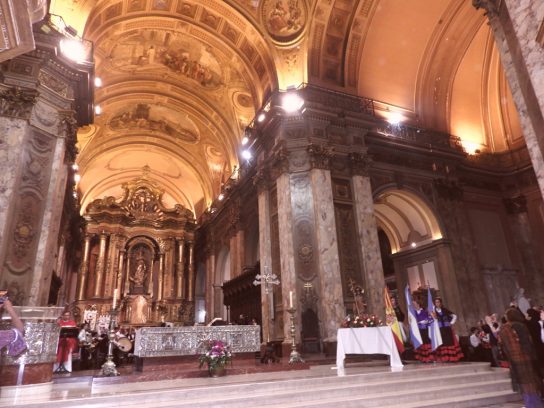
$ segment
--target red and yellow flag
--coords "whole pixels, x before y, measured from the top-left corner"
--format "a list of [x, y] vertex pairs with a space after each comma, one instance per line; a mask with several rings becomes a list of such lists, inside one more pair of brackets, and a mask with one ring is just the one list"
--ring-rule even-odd
[[391, 327], [394, 337], [399, 353], [402, 353], [404, 350], [402, 331], [394, 310], [389, 293], [388, 289], [386, 286], [384, 289], [384, 296], [386, 319], [386, 324]]

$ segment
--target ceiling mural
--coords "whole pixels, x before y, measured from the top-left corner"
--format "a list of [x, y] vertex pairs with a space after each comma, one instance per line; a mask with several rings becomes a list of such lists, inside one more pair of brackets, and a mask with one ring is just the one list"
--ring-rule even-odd
[[164, 32], [146, 29], [131, 33], [128, 37], [109, 41], [111, 48], [107, 53], [107, 62], [103, 68], [109, 68], [112, 73], [142, 73], [164, 69], [184, 78], [188, 79], [205, 88], [216, 89], [223, 84], [223, 72], [221, 68], [221, 64], [210, 48], [202, 44], [189, 40], [186, 35], [180, 33]]
[[113, 116], [108, 124], [112, 130], [125, 131], [129, 131], [136, 130], [140, 131], [147, 130], [153, 132], [160, 132], [172, 137], [177, 141], [192, 144], [197, 143], [199, 139], [198, 130], [194, 124], [190, 123], [189, 119], [185, 118], [185, 123], [180, 121], [177, 112], [167, 107], [159, 106], [151, 106], [148, 104], [137, 104], [136, 106], [132, 106]]
[[[387, 0], [51, 0], [51, 12], [59, 15], [81, 35], [94, 44], [96, 72], [104, 84], [95, 90], [95, 102], [103, 108], [94, 124], [78, 132], [81, 181], [79, 187], [86, 202], [120, 191], [120, 185], [141, 170], [133, 167], [147, 165], [150, 173], [171, 200], [179, 200], [198, 217], [220, 193], [222, 185], [238, 166], [244, 130], [272, 91], [306, 82], [373, 99], [376, 114], [386, 119], [393, 113], [401, 114], [406, 124], [448, 132], [482, 151], [502, 151], [523, 142], [519, 122], [490, 31], [482, 11], [474, 9], [468, 0], [412, 0], [408, 2]], [[166, 176], [165, 162], [172, 163], [179, 177], [173, 179]]]

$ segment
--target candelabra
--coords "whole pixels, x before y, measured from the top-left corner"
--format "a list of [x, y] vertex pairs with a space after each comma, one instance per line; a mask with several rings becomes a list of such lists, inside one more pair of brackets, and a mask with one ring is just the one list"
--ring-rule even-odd
[[106, 358], [106, 362], [102, 365], [101, 370], [101, 375], [106, 376], [116, 376], [120, 375], [113, 360], [113, 345], [115, 338], [115, 330], [118, 311], [114, 306], [110, 311], [110, 318], [108, 336], [108, 353]]
[[296, 349], [296, 339], [295, 332], [296, 334], [295, 320], [295, 316], [296, 308], [291, 306], [287, 311], [290, 315], [290, 325], [291, 345], [292, 349], [289, 360], [289, 364], [298, 363], [305, 363], [301, 356]]

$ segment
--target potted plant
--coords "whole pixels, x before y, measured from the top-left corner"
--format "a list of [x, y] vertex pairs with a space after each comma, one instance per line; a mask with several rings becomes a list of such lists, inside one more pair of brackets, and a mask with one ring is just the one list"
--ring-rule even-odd
[[226, 375], [226, 364], [232, 360], [232, 354], [229, 347], [219, 340], [207, 340], [202, 343], [201, 348], [205, 351], [199, 355], [199, 368], [202, 368], [206, 363], [208, 370], [208, 372], [211, 377], [216, 377]]

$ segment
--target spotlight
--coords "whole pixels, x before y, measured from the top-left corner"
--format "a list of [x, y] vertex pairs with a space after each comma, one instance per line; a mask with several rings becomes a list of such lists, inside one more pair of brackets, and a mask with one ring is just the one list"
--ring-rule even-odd
[[249, 160], [253, 157], [252, 156], [251, 152], [247, 149], [242, 151], [242, 157], [247, 160]]
[[261, 112], [257, 117], [257, 122], [261, 123], [266, 117], [265, 113]]
[[399, 125], [405, 119], [403, 115], [398, 112], [391, 112], [386, 120], [392, 125]]
[[282, 108], [288, 113], [293, 113], [301, 109], [305, 101], [295, 92], [288, 92], [283, 96], [282, 101]]
[[102, 109], [101, 109], [100, 105], [96, 105], [94, 110], [96, 115], [100, 115], [102, 113]]
[[100, 87], [102, 86], [102, 82], [101, 78], [97, 77], [95, 77], [94, 82], [95, 87], [99, 88]]
[[414, 242], [412, 242], [411, 245], [412, 248], [414, 248], [418, 245]]
[[223, 197], [225, 197], [223, 193], [221, 193], [220, 195], [219, 193], [218, 200], [221, 201], [225, 198]]
[[64, 30], [65, 32], [73, 37], [76, 37], [77, 35], [77, 31], [74, 27], [67, 25], [64, 28]]
[[81, 178], [82, 177], [78, 174], [76, 174], [75, 173], [74, 178], [75, 183], [79, 183], [79, 182]]
[[74, 171], [78, 171], [79, 167], [75, 162], [72, 166], [72, 168]]
[[60, 48], [63, 55], [67, 58], [78, 63], [83, 62], [87, 60], [87, 51], [83, 42], [73, 39], [62, 39], [60, 42]]
[[241, 143], [242, 145], [246, 145], [249, 141], [249, 138], [246, 136], [245, 135], [242, 139]]

